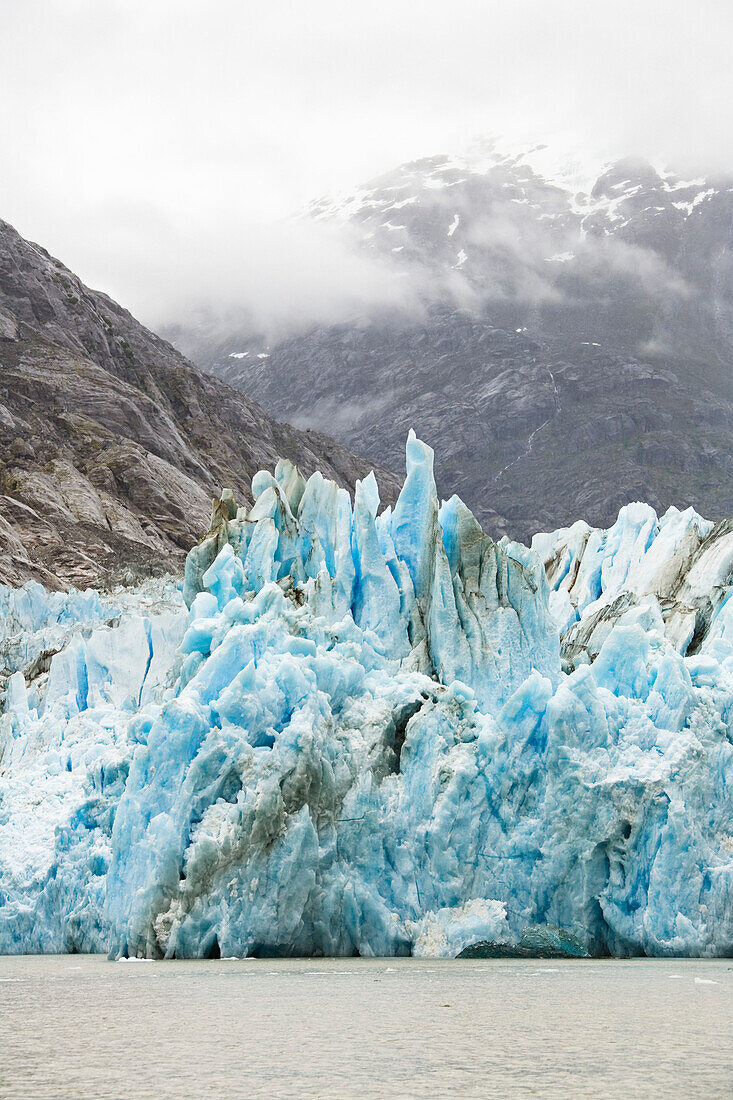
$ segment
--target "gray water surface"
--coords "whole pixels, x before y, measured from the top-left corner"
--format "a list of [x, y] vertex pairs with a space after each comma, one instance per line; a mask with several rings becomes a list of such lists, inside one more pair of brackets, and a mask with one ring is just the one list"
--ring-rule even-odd
[[536, 1096], [547, 1097], [729, 1097], [733, 1095], [733, 961], [629, 961], [268, 960], [112, 963], [99, 956], [0, 957], [0, 1097], [26, 1100], [168, 1098], [408, 1098]]

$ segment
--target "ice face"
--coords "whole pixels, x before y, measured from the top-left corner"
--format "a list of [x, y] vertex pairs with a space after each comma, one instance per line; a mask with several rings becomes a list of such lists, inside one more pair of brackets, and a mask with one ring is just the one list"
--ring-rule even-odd
[[582, 522], [549, 534], [536, 535], [531, 544], [542, 560], [551, 586], [550, 607], [563, 637], [563, 655], [571, 666], [583, 660], [594, 660], [611, 629], [634, 608], [646, 608], [647, 622], [656, 617], [657, 627], [680, 654], [691, 654], [702, 646], [727, 598], [733, 573], [733, 521], [724, 521], [716, 525], [701, 518], [691, 507], [682, 512], [672, 507], [660, 520], [648, 505], [636, 503], [621, 509], [616, 523], [608, 531], [594, 530]]
[[179, 591], [172, 585], [157, 585], [107, 598], [94, 592], [48, 593], [32, 581], [18, 591], [0, 587], [0, 657], [6, 669], [4, 714], [0, 715], [0, 951], [7, 953], [33, 952], [106, 951], [110, 926], [104, 912], [112, 820], [126, 781], [134, 744], [127, 727], [135, 715], [146, 712], [167, 676], [186, 623], [186, 611]]
[[10, 677], [0, 729], [0, 950], [83, 950], [152, 957], [253, 954], [456, 954], [477, 941], [522, 944], [538, 927], [594, 953], [722, 954], [733, 945], [733, 742], [733, 634], [727, 533], [688, 511], [658, 518], [647, 506], [632, 505], [608, 533], [582, 525], [536, 538], [533, 551], [506, 540], [494, 544], [457, 497], [438, 506], [430, 450], [410, 434], [405, 485], [395, 508], [381, 511], [373, 476], [358, 485], [354, 500], [317, 474], [306, 482], [288, 462], [253, 479], [253, 509], [238, 512], [229, 496], [216, 505], [211, 536], [189, 554], [184, 587], [187, 612], [176, 590], [132, 597], [109, 626], [89, 594], [86, 632], [71, 629], [39, 683], [18, 670]]

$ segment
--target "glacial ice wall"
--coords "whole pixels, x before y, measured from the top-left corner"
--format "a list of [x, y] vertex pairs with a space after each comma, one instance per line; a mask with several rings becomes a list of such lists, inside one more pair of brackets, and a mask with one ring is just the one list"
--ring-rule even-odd
[[539, 926], [593, 953], [730, 954], [733, 950], [733, 624], [729, 606], [733, 537], [689, 511], [658, 517], [644, 505], [630, 505], [607, 533], [578, 526], [536, 538], [533, 551], [505, 540], [492, 542], [457, 497], [438, 506], [430, 450], [410, 435], [405, 485], [395, 508], [381, 511], [373, 476], [358, 485], [355, 499], [317, 474], [307, 481], [287, 462], [255, 478], [253, 509], [238, 511], [228, 493], [216, 505], [211, 535], [188, 557], [182, 602], [175, 589], [122, 612], [117, 626], [91, 622], [84, 638], [76, 632], [34, 679], [13, 671], [0, 724], [0, 950], [102, 950], [149, 957], [252, 954], [455, 954], [478, 939], [512, 945]]
[[49, 593], [33, 581], [16, 590], [0, 586], [0, 903], [0, 953], [87, 951], [106, 951], [110, 925], [104, 911], [112, 822], [127, 779], [133, 747], [128, 731], [129, 720], [156, 697], [169, 672], [186, 624], [186, 610], [179, 589], [168, 583], [156, 583], [109, 597], [93, 592]]
[[563, 635], [563, 655], [571, 665], [595, 660], [608, 634], [627, 613], [637, 616], [643, 612], [678, 652], [689, 656], [715, 650], [717, 639], [725, 644], [717, 649], [722, 662], [728, 654], [726, 646], [733, 624], [733, 604], [729, 604], [733, 571], [733, 521], [727, 520], [715, 524], [700, 517], [691, 507], [682, 512], [672, 506], [660, 519], [648, 504], [635, 503], [622, 508], [615, 524], [607, 531], [592, 528], [581, 520], [569, 528], [533, 537], [532, 548], [542, 559], [551, 587], [550, 606]]

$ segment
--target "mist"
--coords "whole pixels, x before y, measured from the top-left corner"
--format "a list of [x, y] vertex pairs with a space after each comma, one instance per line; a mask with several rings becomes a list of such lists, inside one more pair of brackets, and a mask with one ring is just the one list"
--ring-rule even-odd
[[119, 212], [106, 232], [100, 219], [100, 234], [88, 246], [88, 255], [98, 275], [97, 281], [153, 328], [163, 328], [175, 322], [225, 331], [241, 329], [258, 333], [269, 342], [312, 325], [330, 325], [347, 317], [356, 321], [390, 310], [411, 312], [419, 307], [416, 289], [394, 268], [359, 251], [349, 227], [318, 223], [302, 217], [264, 223], [249, 219], [244, 210], [226, 214], [223, 210], [204, 211], [197, 222], [182, 225], [164, 217], [132, 210]]
[[501, 134], [509, 143], [541, 140], [564, 146], [590, 162], [622, 155], [642, 155], [689, 173], [733, 169], [733, 85], [728, 56], [733, 29], [733, 8], [718, 1], [621, 3], [601, 8], [580, 0], [437, 3], [377, 2], [360, 7], [324, 0], [307, 5], [285, 0], [257, 6], [225, 0], [106, 0], [0, 0], [0, 95], [3, 197], [0, 215], [61, 258], [95, 288], [105, 290], [154, 327], [201, 317], [241, 315], [263, 332], [363, 317], [383, 308], [413, 306], [414, 291], [396, 271], [357, 252], [347, 237], [291, 217], [319, 195], [341, 193], [407, 159], [464, 148], [477, 134]]

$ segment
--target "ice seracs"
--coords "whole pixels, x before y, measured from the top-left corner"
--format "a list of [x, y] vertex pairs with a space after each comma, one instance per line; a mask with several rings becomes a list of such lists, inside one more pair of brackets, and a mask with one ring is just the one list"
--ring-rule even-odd
[[[253, 479], [254, 506], [246, 512], [226, 493], [215, 506], [210, 534], [188, 557], [182, 595], [173, 590], [168, 606], [140, 614], [132, 598], [114, 625], [89, 625], [89, 638], [72, 635], [49, 660], [48, 681], [34, 686], [18, 667], [0, 722], [0, 950], [103, 950], [138, 957], [267, 954], [456, 955], [475, 944], [571, 943], [574, 953], [725, 955], [733, 949], [733, 742], [733, 613], [728, 610], [733, 551], [725, 525], [712, 526], [691, 511], [658, 517], [645, 505], [631, 505], [606, 533], [580, 525], [536, 538], [534, 549], [488, 538], [458, 497], [438, 504], [430, 450], [410, 434], [405, 485], [395, 507], [382, 510], [373, 476], [359, 483], [354, 498], [316, 473], [307, 481], [286, 461]], [[33, 855], [18, 857], [20, 836], [39, 825]], [[90, 619], [100, 616], [88, 595]]]
[[549, 603], [563, 635], [563, 655], [572, 663], [595, 658], [605, 638], [619, 618], [633, 608], [645, 607], [656, 618], [663, 634], [679, 653], [692, 656], [722, 631], [730, 610], [725, 610], [733, 574], [733, 523], [725, 520], [715, 525], [699, 516], [691, 507], [683, 511], [671, 507], [660, 519], [649, 505], [634, 503], [622, 509], [615, 524], [606, 531], [592, 529], [582, 521], [556, 532], [534, 536], [532, 547], [542, 559], [552, 588]]
[[150, 704], [165, 680], [187, 618], [179, 589], [168, 582], [149, 584], [136, 591], [103, 596], [95, 592], [50, 593], [33, 581], [18, 589], [0, 588], [0, 660], [5, 667], [4, 706], [0, 719], [0, 952], [105, 951], [109, 928], [104, 912], [111, 825], [128, 773], [132, 744], [126, 726], [140, 708]]

